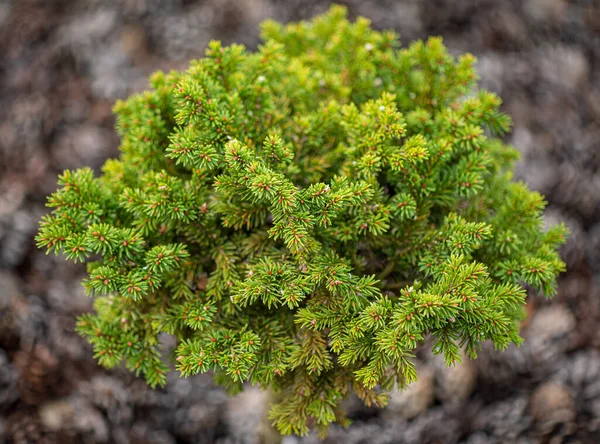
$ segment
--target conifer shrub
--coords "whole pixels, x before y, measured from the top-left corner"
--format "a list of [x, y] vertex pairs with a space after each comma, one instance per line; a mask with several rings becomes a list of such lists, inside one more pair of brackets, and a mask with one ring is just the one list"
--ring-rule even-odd
[[[519, 333], [527, 287], [553, 296], [556, 276], [565, 268], [556, 251], [565, 238], [564, 225], [542, 230], [543, 197], [510, 177], [517, 151], [498, 138], [512, 125], [508, 116], [499, 111], [500, 98], [478, 88], [473, 55], [450, 56], [438, 37], [402, 48], [394, 32], [375, 32], [366, 18], [350, 24], [342, 7], [336, 7], [312, 21], [282, 25], [268, 20], [262, 27], [263, 44], [256, 52], [211, 41], [204, 58], [192, 61], [186, 72], [154, 73], [149, 90], [116, 103], [117, 129], [121, 137], [120, 158], [107, 160], [98, 178], [89, 167], [61, 174], [58, 189], [47, 201], [52, 210], [42, 221], [37, 244], [76, 262], [86, 262], [89, 274], [83, 285], [95, 299], [95, 314], [80, 316], [76, 329], [92, 343], [99, 363], [109, 368], [123, 363], [153, 386], [165, 385], [170, 360], [184, 377], [213, 370], [216, 381], [236, 393], [248, 381], [277, 394], [269, 415], [281, 433], [306, 434], [313, 426], [324, 431], [331, 422], [348, 423], [339, 404], [352, 391], [368, 405], [384, 406], [388, 391], [416, 380], [413, 350], [427, 338], [449, 366], [461, 359], [462, 352], [473, 359], [482, 341], [490, 340], [499, 349], [521, 341]], [[159, 335], [172, 334], [179, 343], [172, 357], [161, 358]]]

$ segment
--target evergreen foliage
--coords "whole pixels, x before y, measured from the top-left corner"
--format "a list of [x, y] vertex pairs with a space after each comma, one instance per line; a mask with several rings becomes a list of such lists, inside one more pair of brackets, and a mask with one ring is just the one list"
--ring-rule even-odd
[[77, 329], [92, 342], [98, 361], [107, 368], [123, 363], [154, 386], [164, 385], [169, 367], [157, 350], [161, 332], [175, 336], [179, 344], [172, 361], [184, 376], [213, 370], [217, 381], [235, 393], [247, 381], [280, 394], [269, 415], [282, 433], [306, 434], [313, 427], [324, 431], [331, 422], [348, 423], [339, 404], [351, 390], [368, 404], [386, 405], [386, 391], [416, 380], [413, 351], [427, 337], [433, 338], [433, 350], [450, 365], [461, 359], [461, 348], [473, 359], [481, 342], [490, 339], [499, 349], [521, 341], [518, 332], [527, 286], [552, 297], [557, 274], [565, 269], [556, 249], [565, 239], [564, 225], [542, 230], [543, 197], [510, 178], [517, 151], [497, 138], [510, 129], [510, 119], [499, 111], [500, 98], [478, 88], [473, 56], [451, 57], [438, 37], [402, 48], [395, 33], [373, 31], [367, 18], [349, 22], [343, 7], [335, 7], [311, 21], [282, 25], [268, 20], [262, 27], [263, 44], [256, 52], [211, 41], [205, 58], [191, 62], [188, 71], [153, 74], [149, 90], [116, 103], [117, 129], [122, 139], [120, 159], [107, 161], [99, 178], [88, 168], [64, 172], [48, 204], [53, 210], [42, 220], [37, 244], [76, 262], [86, 262], [90, 276], [83, 285], [95, 299], [96, 313], [80, 317]]

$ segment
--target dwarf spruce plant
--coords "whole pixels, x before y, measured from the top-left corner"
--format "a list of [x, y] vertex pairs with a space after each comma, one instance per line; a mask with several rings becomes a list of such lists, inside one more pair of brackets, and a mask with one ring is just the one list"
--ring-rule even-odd
[[120, 158], [106, 161], [99, 178], [88, 168], [63, 172], [59, 190], [48, 199], [52, 212], [43, 219], [37, 239], [39, 245], [89, 267], [85, 287], [95, 298], [96, 313], [80, 317], [77, 328], [93, 345], [99, 364], [110, 367], [123, 363], [154, 386], [165, 384], [169, 364], [160, 357], [159, 335], [172, 334], [179, 343], [171, 358], [183, 377], [213, 370], [216, 380], [235, 393], [248, 381], [278, 394], [269, 416], [282, 433], [306, 434], [312, 426], [324, 431], [331, 422], [347, 423], [339, 404], [352, 391], [367, 404], [386, 405], [386, 391], [417, 379], [412, 352], [427, 337], [449, 366], [461, 359], [462, 350], [473, 359], [482, 341], [490, 340], [498, 349], [521, 341], [518, 332], [528, 286], [549, 296], [555, 293], [555, 278], [565, 268], [556, 251], [566, 235], [563, 225], [542, 231], [543, 196], [510, 179], [517, 152], [497, 138], [510, 128], [510, 119], [499, 111], [500, 98], [476, 87], [475, 57], [467, 54], [455, 59], [437, 37], [402, 48], [394, 32], [375, 32], [363, 17], [350, 24], [341, 6], [316, 19], [284, 26], [268, 20], [262, 27], [263, 44], [256, 52], [211, 41], [205, 57], [191, 62], [186, 72], [154, 73], [147, 91], [116, 103], [117, 129], [122, 139]]

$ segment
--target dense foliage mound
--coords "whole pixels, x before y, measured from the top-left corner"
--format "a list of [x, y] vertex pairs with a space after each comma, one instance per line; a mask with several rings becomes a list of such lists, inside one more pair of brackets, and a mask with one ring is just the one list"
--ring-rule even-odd
[[88, 168], [63, 173], [59, 190], [48, 199], [52, 212], [43, 219], [37, 243], [76, 262], [88, 262], [89, 277], [83, 284], [96, 299], [96, 312], [79, 318], [78, 330], [92, 342], [100, 364], [110, 367], [123, 363], [154, 386], [164, 384], [169, 366], [162, 360], [158, 345], [161, 332], [176, 336], [179, 344], [171, 359], [184, 376], [214, 370], [216, 381], [236, 392], [246, 380], [279, 393], [270, 415], [281, 432], [305, 434], [313, 425], [324, 430], [332, 421], [347, 422], [339, 404], [351, 390], [368, 404], [385, 405], [387, 390], [416, 380], [412, 351], [428, 336], [448, 365], [460, 360], [462, 351], [474, 358], [481, 341], [490, 340], [499, 348], [521, 341], [518, 332], [527, 286], [552, 296], [557, 274], [565, 268], [556, 251], [565, 238], [564, 226], [542, 230], [543, 197], [510, 179], [517, 152], [497, 138], [509, 129], [510, 119], [499, 111], [500, 99], [492, 93], [477, 90], [473, 56], [451, 57], [438, 37], [402, 49], [394, 32], [374, 32], [365, 18], [349, 24], [344, 8], [336, 7], [312, 21], [286, 25], [266, 21], [263, 27], [264, 44], [256, 53], [212, 41], [203, 59], [192, 61], [187, 72], [154, 73], [149, 90], [116, 104], [117, 128], [122, 138], [120, 159], [107, 161], [99, 178]]

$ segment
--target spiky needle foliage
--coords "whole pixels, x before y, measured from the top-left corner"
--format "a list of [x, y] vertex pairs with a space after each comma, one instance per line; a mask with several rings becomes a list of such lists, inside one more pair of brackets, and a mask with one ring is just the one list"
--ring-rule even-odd
[[187, 71], [153, 74], [149, 90], [116, 103], [117, 129], [122, 139], [120, 159], [107, 161], [99, 178], [88, 167], [60, 175], [60, 189], [48, 199], [52, 212], [43, 219], [37, 241], [49, 250], [88, 264], [87, 291], [96, 297], [96, 313], [80, 317], [77, 329], [91, 341], [100, 364], [110, 367], [123, 363], [154, 386], [164, 384], [168, 367], [157, 350], [161, 332], [176, 336], [179, 344], [173, 359], [183, 376], [214, 370], [217, 381], [236, 392], [246, 380], [280, 394], [269, 415], [282, 433], [306, 434], [312, 426], [325, 430], [332, 421], [347, 423], [339, 404], [351, 390], [368, 404], [385, 405], [387, 390], [416, 380], [413, 351], [427, 335], [433, 338], [433, 352], [443, 355], [448, 366], [460, 360], [461, 348], [474, 358], [481, 341], [490, 340], [499, 348], [521, 341], [517, 329], [522, 318], [526, 285], [553, 296], [556, 275], [565, 268], [556, 251], [566, 235], [563, 225], [542, 231], [543, 197], [510, 178], [517, 152], [497, 138], [509, 129], [510, 119], [499, 111], [500, 98], [477, 88], [473, 55], [450, 56], [438, 37], [401, 49], [395, 33], [373, 31], [367, 18], [349, 22], [341, 6], [316, 19], [284, 26], [268, 20], [262, 27], [263, 44], [254, 54], [238, 44], [226, 47], [211, 41], [204, 59], [192, 61]]

